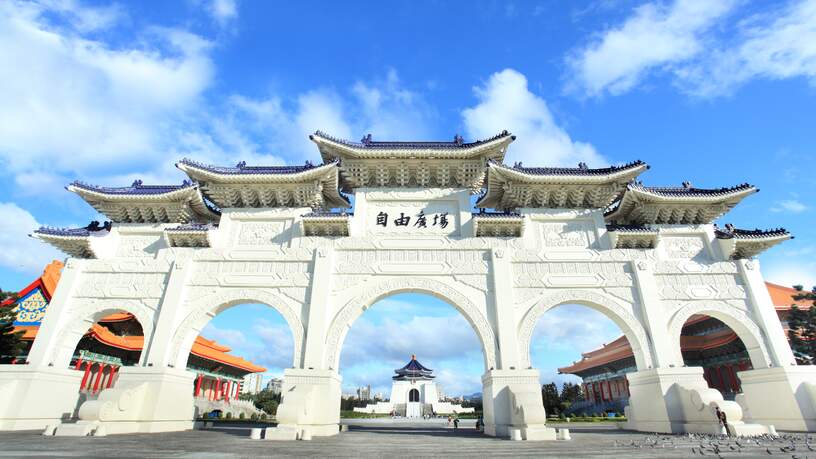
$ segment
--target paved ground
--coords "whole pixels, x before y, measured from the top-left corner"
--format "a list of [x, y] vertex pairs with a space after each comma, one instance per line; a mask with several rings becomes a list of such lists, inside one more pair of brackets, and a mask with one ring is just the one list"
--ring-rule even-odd
[[451, 456], [492, 457], [544, 456], [577, 458], [590, 457], [645, 458], [690, 457], [701, 454], [713, 457], [746, 457], [816, 458], [816, 447], [809, 444], [816, 441], [816, 435], [786, 435], [779, 439], [740, 440], [682, 436], [658, 436], [621, 431], [610, 425], [570, 425], [573, 441], [555, 442], [518, 442], [482, 436], [467, 422], [457, 431], [445, 427], [444, 423], [385, 422], [387, 421], [349, 421], [350, 430], [336, 437], [315, 439], [311, 441], [279, 442], [249, 440], [247, 427], [226, 427], [212, 430], [162, 434], [148, 434], [74, 438], [58, 437], [43, 437], [34, 432], [0, 432], [0, 457], [103, 457], [107, 458], [154, 457], [169, 457], [176, 458], [276, 456], [365, 457], [446, 457]]

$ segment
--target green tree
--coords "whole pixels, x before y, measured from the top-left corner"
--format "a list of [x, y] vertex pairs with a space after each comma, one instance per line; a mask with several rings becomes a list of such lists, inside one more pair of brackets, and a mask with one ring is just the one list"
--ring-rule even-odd
[[559, 397], [561, 410], [564, 411], [570, 407], [574, 403], [578, 401], [583, 400], [583, 396], [580, 385], [569, 382], [565, 382], [562, 387], [562, 389]]
[[560, 400], [556, 384], [554, 382], [547, 384], [542, 385], [542, 395], [544, 407], [547, 415], [557, 415], [560, 411]]
[[24, 347], [24, 343], [21, 339], [24, 332], [14, 332], [14, 326], [13, 324], [16, 319], [16, 313], [14, 309], [14, 304], [18, 299], [17, 294], [13, 292], [7, 292], [0, 289], [0, 304], [5, 303], [11, 303], [5, 306], [0, 306], [0, 363], [8, 363], [17, 357]]
[[803, 287], [799, 285], [793, 287], [800, 292], [793, 297], [797, 300], [808, 300], [814, 303], [808, 310], [804, 310], [795, 305], [792, 306], [787, 318], [789, 330], [788, 335], [792, 350], [799, 364], [816, 364], [816, 286], [809, 292], [804, 291]]

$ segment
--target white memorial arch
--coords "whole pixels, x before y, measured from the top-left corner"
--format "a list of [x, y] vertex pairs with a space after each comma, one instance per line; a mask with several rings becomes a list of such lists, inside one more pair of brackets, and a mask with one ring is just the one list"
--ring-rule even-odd
[[[482, 344], [485, 368], [483, 383], [485, 433], [506, 437], [517, 429], [526, 440], [555, 439], [543, 409], [538, 370], [531, 366], [530, 343], [535, 322], [549, 309], [567, 303], [587, 305], [618, 323], [633, 348], [638, 371], [628, 375], [631, 395], [627, 413], [631, 429], [655, 432], [717, 432], [714, 406], [725, 411], [736, 433], [761, 433], [776, 429], [816, 430], [816, 368], [797, 366], [753, 255], [791, 236], [783, 230], [751, 231], [716, 227], [712, 222], [758, 189], [748, 185], [718, 189], [646, 187], [634, 180], [649, 167], [641, 161], [609, 168], [533, 168], [502, 164], [513, 137], [506, 132], [487, 140], [467, 143], [457, 136], [453, 142], [375, 142], [369, 136], [358, 143], [339, 140], [318, 132], [311, 137], [323, 156], [324, 164], [280, 167], [216, 167], [183, 160], [176, 165], [191, 178], [180, 186], [99, 187], [76, 182], [67, 187], [112, 221], [113, 226], [87, 229], [40, 229], [33, 234], [70, 255], [26, 365], [5, 365], [0, 368], [0, 429], [43, 429], [58, 436], [184, 430], [193, 427], [193, 374], [184, 369], [195, 336], [217, 313], [238, 303], [263, 303], [282, 313], [295, 338], [293, 366], [285, 371], [278, 428], [266, 433], [269, 439], [338, 434], [341, 379], [337, 366], [346, 333], [363, 311], [381, 298], [399, 292], [424, 292], [450, 303], [468, 320]], [[132, 312], [143, 326], [146, 343], [138, 366], [122, 368], [116, 385], [77, 407], [81, 372], [68, 368], [72, 353], [89, 324], [112, 311]], [[733, 403], [707, 387], [701, 368], [684, 367], [679, 345], [679, 330], [691, 314], [708, 314], [730, 325], [747, 346], [755, 369], [739, 373], [744, 393]], [[354, 214], [330, 211], [350, 208], [350, 195], [354, 196]]]

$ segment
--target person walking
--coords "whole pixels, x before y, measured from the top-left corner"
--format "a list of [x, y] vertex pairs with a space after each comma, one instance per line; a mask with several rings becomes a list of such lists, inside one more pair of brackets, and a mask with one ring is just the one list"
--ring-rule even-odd
[[454, 430], [458, 430], [459, 420], [459, 418], [457, 417], [453, 419], [454, 426]]
[[448, 427], [451, 427], [452, 422], [452, 418], [449, 414], [447, 418], [447, 423]]

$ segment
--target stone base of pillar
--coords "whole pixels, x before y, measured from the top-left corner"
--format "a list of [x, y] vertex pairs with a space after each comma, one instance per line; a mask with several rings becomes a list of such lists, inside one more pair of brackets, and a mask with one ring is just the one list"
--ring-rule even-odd
[[297, 438], [302, 439], [309, 439], [315, 436], [330, 436], [339, 434], [339, 421], [342, 378], [336, 371], [328, 370], [285, 369], [282, 388], [282, 400], [276, 413], [277, 427], [265, 430], [265, 439], [278, 439], [285, 440]]
[[816, 366], [803, 366], [778, 367], [750, 370], [737, 373], [742, 385], [742, 394], [737, 396], [737, 400], [744, 410], [746, 417], [754, 422], [771, 425], [780, 430], [803, 431], [816, 431]]
[[626, 428], [645, 432], [726, 434], [715, 414], [717, 408], [726, 413], [729, 432], [734, 435], [756, 435], [773, 433], [769, 426], [744, 423], [742, 409], [737, 403], [724, 400], [718, 390], [709, 388], [703, 376], [703, 369], [699, 367], [684, 367], [647, 370], [627, 374], [630, 392], [629, 405], [625, 410], [627, 419]]
[[485, 426], [484, 431], [487, 435], [510, 438], [511, 434], [516, 431], [520, 432], [521, 439], [534, 441], [541, 440], [556, 440], [556, 430], [546, 426], [546, 415], [543, 405], [538, 370], [528, 369], [526, 370], [490, 370], [482, 376], [483, 388], [483, 405]]
[[0, 430], [43, 430], [75, 415], [80, 395], [79, 389], [83, 373], [72, 369], [32, 368], [27, 365], [0, 365]]
[[80, 406], [78, 414], [79, 421], [75, 423], [63, 423], [57, 426], [54, 435], [65, 436], [103, 435], [129, 433], [146, 433], [191, 430], [194, 424], [193, 388], [194, 374], [185, 370], [169, 368], [139, 367], [121, 367], [115, 387], [101, 391], [97, 399], [87, 401]]

